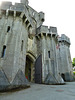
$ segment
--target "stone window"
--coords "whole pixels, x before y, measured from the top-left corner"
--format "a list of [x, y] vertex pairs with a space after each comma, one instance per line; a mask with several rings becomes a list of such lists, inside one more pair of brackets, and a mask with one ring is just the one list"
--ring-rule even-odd
[[27, 19], [26, 23], [26, 27], [29, 23], [29, 22]]
[[48, 51], [48, 56], [50, 59], [50, 51]]
[[10, 30], [10, 26], [7, 27], [7, 32], [11, 31]]
[[23, 51], [23, 45], [24, 41], [22, 39], [21, 47], [21, 51]]
[[2, 59], [5, 55], [6, 50], [6, 46], [4, 44], [2, 52], [2, 57], [1, 55]]
[[23, 23], [24, 22], [26, 18], [25, 14], [22, 19], [23, 19]]

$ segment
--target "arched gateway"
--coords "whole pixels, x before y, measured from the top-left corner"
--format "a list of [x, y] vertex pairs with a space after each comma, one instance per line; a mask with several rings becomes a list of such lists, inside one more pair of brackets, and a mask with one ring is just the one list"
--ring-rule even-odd
[[25, 75], [29, 82], [34, 82], [34, 79], [35, 75], [34, 77], [35, 71], [35, 70], [34, 66], [36, 58], [33, 54], [34, 53], [28, 52], [27, 52], [26, 56], [26, 60], [25, 71]]

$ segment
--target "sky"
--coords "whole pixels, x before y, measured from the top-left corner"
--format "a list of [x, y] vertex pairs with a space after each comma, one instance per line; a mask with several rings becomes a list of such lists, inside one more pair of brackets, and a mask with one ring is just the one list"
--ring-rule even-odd
[[[71, 44], [70, 48], [71, 56], [72, 59], [75, 58], [75, 45], [74, 47], [75, 43], [75, 0], [29, 0], [29, 5], [38, 12], [43, 11], [45, 14], [45, 20], [44, 25], [48, 26], [52, 26], [57, 27], [58, 33], [59, 35], [64, 34], [70, 38]], [[20, 2], [20, 0], [0, 0], [0, 2], [3, 1], [12, 1], [13, 3], [16, 2]]]

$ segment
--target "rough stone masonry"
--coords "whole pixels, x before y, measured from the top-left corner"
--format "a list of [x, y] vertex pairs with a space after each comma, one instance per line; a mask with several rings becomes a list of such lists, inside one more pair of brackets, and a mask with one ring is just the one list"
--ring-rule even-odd
[[64, 34], [59, 37], [58, 36], [57, 28], [56, 27], [52, 27], [48, 28], [48, 26], [46, 26], [42, 25], [45, 19], [44, 18], [44, 13], [42, 12], [38, 12], [36, 11], [28, 5], [28, 0], [21, 0], [20, 3], [15, 3], [15, 5], [12, 5], [12, 2], [2, 2], [1, 6], [0, 7], [0, 91], [5, 91], [10, 90], [16, 88], [26, 88], [29, 86], [29, 82], [41, 83], [46, 84], [62, 84], [66, 83], [63, 81], [72, 81], [73, 79], [72, 69], [72, 65], [69, 47], [70, 47], [70, 39], [65, 35]]

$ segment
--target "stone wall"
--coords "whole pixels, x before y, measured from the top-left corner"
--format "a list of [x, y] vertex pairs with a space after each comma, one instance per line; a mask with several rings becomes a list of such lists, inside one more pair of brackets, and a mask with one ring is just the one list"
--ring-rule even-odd
[[[50, 28], [49, 30], [47, 26], [42, 26], [38, 28], [37, 31], [37, 36], [36, 34], [37, 38], [37, 49], [38, 55], [41, 55], [42, 53], [42, 81], [43, 83], [52, 84], [53, 83], [54, 84], [58, 84], [63, 82], [60, 82], [60, 78], [62, 77], [58, 77], [59, 75], [58, 74], [57, 61], [56, 57], [57, 59], [56, 55], [56, 51], [57, 37], [57, 32], [55, 27], [50, 27]], [[51, 74], [52, 80], [49, 79], [49, 78]], [[49, 82], [46, 81], [47, 79], [48, 81]], [[48, 75], [48, 79], [47, 77]]]
[[27, 86], [27, 80], [25, 78], [25, 71], [26, 55], [27, 48], [28, 36], [28, 31], [31, 26], [29, 23], [29, 22], [26, 18], [26, 20], [24, 23], [25, 17], [24, 17], [25, 15], [20, 12], [9, 10], [5, 10], [1, 8], [0, 11], [1, 12], [0, 15], [1, 16], [0, 23], [0, 48], [1, 46], [0, 53], [0, 67], [2, 74], [4, 74], [4, 76], [2, 75], [0, 79], [1, 82], [2, 80], [1, 84], [3, 81], [3, 85], [0, 84], [2, 88], [5, 84], [4, 83], [4, 77], [5, 75], [6, 77], [7, 82], [8, 80], [9, 86], [4, 88], [2, 89], [5, 90], [12, 88], [15, 88], [20, 86], [25, 87]]
[[[59, 43], [58, 44], [59, 48], [58, 46], [57, 53], [57, 59], [59, 72], [62, 76], [62, 73], [65, 77], [64, 80], [67, 81], [72, 81], [73, 79], [73, 75], [72, 71], [73, 73], [72, 68], [72, 64], [70, 52], [70, 40], [66, 35], [62, 34], [61, 37], [58, 38]], [[66, 75], [69, 74], [69, 76]]]

